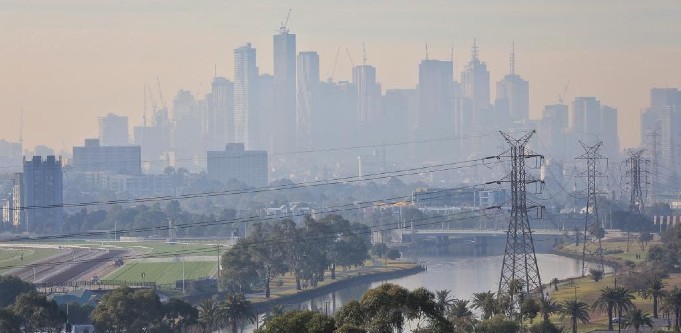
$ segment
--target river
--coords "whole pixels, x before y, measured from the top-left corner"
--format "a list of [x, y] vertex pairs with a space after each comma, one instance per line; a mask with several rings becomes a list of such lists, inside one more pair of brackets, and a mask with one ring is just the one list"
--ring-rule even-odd
[[[359, 300], [366, 291], [386, 282], [394, 283], [409, 289], [424, 287], [432, 291], [446, 289], [451, 291], [451, 295], [456, 298], [471, 299], [473, 293], [488, 291], [497, 291], [502, 263], [502, 256], [466, 256], [449, 255], [443, 256], [420, 257], [416, 260], [426, 266], [428, 270], [413, 275], [380, 282], [368, 283], [360, 283], [299, 303], [286, 305], [290, 309], [309, 309], [332, 314], [344, 304], [351, 300]], [[543, 284], [546, 284], [554, 278], [562, 279], [581, 275], [582, 264], [581, 260], [550, 254], [537, 254], [537, 259]], [[607, 273], [612, 269], [606, 268]]]

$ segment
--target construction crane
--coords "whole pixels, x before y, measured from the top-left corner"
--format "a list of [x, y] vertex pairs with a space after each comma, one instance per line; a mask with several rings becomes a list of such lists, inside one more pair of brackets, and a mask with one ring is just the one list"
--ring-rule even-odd
[[160, 99], [161, 105], [164, 109], [167, 108], [165, 101], [163, 97], [162, 92], [160, 80], [158, 76], [158, 74], [156, 78], [157, 80], [157, 86]]
[[558, 95], [558, 102], [559, 104], [563, 104], [563, 100], [566, 96], [566, 94], [568, 90], [570, 81], [568, 80], [565, 85], [562, 94], [561, 94]]
[[332, 83], [335, 76], [335, 73], [337, 65], [340, 49], [340, 44], [337, 48], [337, 52], [336, 53], [332, 70], [330, 75], [327, 80], [327, 82]]
[[367, 60], [367, 56], [365, 43], [363, 41], [363, 65], [366, 66]]
[[280, 25], [279, 32], [282, 34], [288, 34], [289, 32], [288, 26], [287, 26], [290, 16], [292, 9], [289, 9], [288, 13], [283, 22], [282, 21]]
[[355, 66], [354, 62], [348, 49], [346, 47], [346, 53], [351, 64], [352, 68], [356, 67]]
[[150, 85], [146, 84], [145, 85], [146, 90], [145, 97], [148, 93], [149, 98], [151, 99], [151, 103], [152, 109], [154, 113], [158, 110], [158, 106], [151, 91]]

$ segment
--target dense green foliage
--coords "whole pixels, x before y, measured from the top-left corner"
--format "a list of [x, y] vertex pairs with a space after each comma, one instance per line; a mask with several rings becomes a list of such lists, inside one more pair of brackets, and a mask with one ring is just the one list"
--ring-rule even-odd
[[220, 282], [226, 290], [234, 292], [247, 292], [259, 287], [265, 291], [266, 297], [270, 296], [270, 281], [276, 276], [288, 273], [295, 276], [297, 290], [302, 289], [304, 285], [316, 286], [319, 281], [323, 281], [325, 272], [329, 272], [334, 280], [337, 267], [345, 268], [361, 265], [368, 259], [369, 241], [369, 229], [359, 224], [353, 224], [337, 215], [331, 215], [317, 220], [307, 218], [303, 226], [297, 226], [292, 220], [285, 220], [272, 224], [256, 224], [250, 229], [249, 236], [240, 240], [236, 245], [225, 252], [221, 259], [223, 270]]

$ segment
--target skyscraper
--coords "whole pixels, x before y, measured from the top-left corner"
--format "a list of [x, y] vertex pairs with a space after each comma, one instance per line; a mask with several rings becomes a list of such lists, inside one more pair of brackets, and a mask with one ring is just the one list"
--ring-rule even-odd
[[227, 143], [234, 142], [234, 83], [223, 77], [215, 77], [212, 82], [212, 88], [210, 93], [206, 95], [203, 112], [202, 125], [204, 136], [204, 145], [206, 149], [218, 149], [222, 147]]
[[278, 124], [274, 129], [274, 152], [294, 151], [296, 140], [296, 40], [296, 35], [289, 32], [288, 28], [283, 25], [278, 34], [273, 35], [275, 99], [274, 121]]
[[360, 126], [365, 126], [371, 124], [373, 116], [376, 111], [376, 104], [381, 94], [381, 89], [376, 80], [376, 68], [370, 65], [363, 65], [355, 66], [353, 69], [352, 82], [356, 90], [356, 105], [357, 124]]
[[485, 62], [481, 62], [478, 56], [478, 49], [476, 40], [474, 40], [471, 60], [466, 66], [461, 76], [461, 83], [463, 92], [464, 106], [464, 117], [471, 123], [466, 128], [472, 129], [483, 124], [488, 124], [494, 119], [490, 114], [490, 76]]
[[602, 136], [600, 132], [601, 128], [601, 103], [596, 97], [576, 97], [573, 102], [572, 107], [571, 124], [570, 122], [571, 131], [575, 136], [575, 141], [580, 140], [589, 145], [594, 144], [602, 140]]
[[34, 156], [32, 160], [28, 161], [24, 161], [23, 167], [22, 188], [23, 203], [24, 207], [30, 207], [30, 209], [26, 209], [25, 215], [26, 231], [38, 231], [42, 233], [56, 232], [60, 231], [63, 217], [63, 192], [62, 161], [51, 155], [43, 159], [39, 156]]
[[99, 140], [103, 146], [120, 146], [129, 144], [129, 138], [128, 117], [115, 115], [110, 112], [107, 116], [99, 118]]
[[[453, 93], [454, 80], [453, 76], [454, 66], [452, 59], [448, 61], [425, 59], [419, 65], [419, 81], [417, 89], [418, 103], [418, 109], [414, 135], [417, 140], [427, 140], [437, 138], [450, 137], [454, 135], [455, 119]], [[427, 150], [420, 150], [421, 154], [416, 158], [431, 159], [437, 156], [442, 156], [451, 150], [447, 151], [452, 143], [444, 141], [437, 143], [433, 142]]]
[[253, 149], [258, 134], [256, 124], [252, 119], [257, 118], [255, 114], [256, 105], [258, 69], [256, 65], [256, 49], [251, 47], [251, 42], [234, 50], [234, 120], [234, 138], [235, 142], [244, 143], [246, 149]]
[[495, 101], [495, 112], [498, 117], [502, 117], [507, 119], [511, 122], [519, 122], [524, 123], [529, 120], [529, 86], [528, 82], [515, 73], [515, 61], [514, 44], [512, 44], [510, 58], [510, 72], [500, 81], [496, 84], [496, 91], [497, 97]]
[[314, 118], [320, 116], [314, 113], [318, 107], [317, 103], [319, 96], [320, 75], [319, 72], [319, 57], [317, 52], [300, 52], [297, 61], [296, 118], [296, 122], [297, 150], [307, 150], [311, 149], [312, 133], [314, 125]]
[[600, 131], [604, 145], [604, 154], [610, 158], [617, 158], [620, 152], [620, 148], [618, 132], [618, 111], [616, 108], [605, 105], [601, 105], [601, 127]]

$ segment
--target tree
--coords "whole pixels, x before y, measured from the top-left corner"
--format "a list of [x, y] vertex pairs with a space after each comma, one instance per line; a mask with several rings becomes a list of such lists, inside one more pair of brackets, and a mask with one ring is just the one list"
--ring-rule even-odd
[[532, 322], [533, 324], [534, 317], [535, 319], [540, 310], [540, 306], [536, 300], [532, 298], [527, 298], [521, 305], [520, 309], [522, 314], [524, 318], [529, 318], [531, 324]]
[[227, 292], [246, 292], [251, 290], [251, 285], [254, 281], [258, 281], [258, 265], [253, 259], [248, 246], [248, 240], [241, 238], [239, 242], [224, 253], [221, 259], [221, 263], [223, 268], [220, 282]]
[[552, 323], [548, 321], [544, 321], [536, 323], [529, 328], [530, 333], [561, 333], [565, 332], [563, 327], [559, 327]]
[[553, 298], [547, 296], [540, 299], [539, 304], [539, 311], [542, 315], [544, 322], [549, 322], [549, 317], [553, 314], [560, 313], [561, 309], [561, 305], [556, 302]]
[[476, 320], [472, 312], [469, 307], [469, 301], [461, 299], [454, 299], [454, 300], [449, 308], [447, 315], [448, 320], [453, 324], [456, 332], [473, 332], [475, 327]]
[[484, 333], [515, 333], [519, 331], [519, 325], [516, 321], [508, 320], [505, 316], [501, 315], [495, 315], [494, 317], [484, 320], [477, 325], [475, 332]]
[[237, 333], [239, 328], [243, 326], [246, 322], [251, 323], [255, 323], [256, 315], [252, 307], [251, 302], [246, 299], [245, 295], [241, 293], [235, 294], [227, 294], [225, 301], [220, 304], [220, 314], [223, 319], [223, 321], [228, 323], [232, 333]]
[[629, 310], [629, 311], [624, 318], [624, 322], [623, 323], [625, 328], [633, 327], [636, 333], [640, 333], [640, 327], [642, 326], [653, 327], [652, 319], [651, 319], [649, 314], [645, 313], [640, 309], [633, 308]]
[[592, 306], [594, 309], [603, 310], [607, 310], [608, 316], [608, 323], [609, 331], [613, 329], [612, 321], [613, 317], [613, 311], [617, 310], [618, 316], [621, 316], [621, 311], [627, 310], [633, 306], [632, 300], [634, 297], [629, 289], [622, 287], [612, 287], [608, 286], [600, 291], [600, 294]]
[[493, 292], [489, 291], [488, 292], [474, 293], [472, 303], [474, 309], [482, 310], [482, 319], [488, 319], [497, 313], [498, 309], [498, 305]]
[[366, 314], [364, 309], [361, 303], [355, 300], [351, 300], [343, 306], [336, 312], [335, 316], [335, 320], [338, 325], [346, 325], [350, 327], [362, 327], [366, 320]]
[[576, 299], [572, 300], [567, 300], [563, 302], [561, 312], [561, 319], [564, 319], [566, 317], [570, 317], [571, 322], [572, 326], [572, 332], [577, 333], [577, 322], [579, 321], [582, 323], [588, 323], [590, 319], [589, 312], [589, 305]]
[[163, 317], [162, 322], [164, 326], [174, 332], [178, 332], [188, 326], [196, 324], [198, 321], [198, 310], [188, 303], [176, 298], [172, 298], [167, 303], [163, 305]]
[[447, 312], [453, 303], [455, 299], [450, 296], [451, 291], [446, 289], [442, 290], [436, 290], [435, 293], [435, 297], [438, 309], [443, 314]]
[[644, 298], [653, 298], [653, 318], [658, 318], [658, 302], [666, 293], [664, 289], [666, 285], [658, 274], [648, 278], [645, 284], [645, 288], [641, 294]]
[[23, 293], [28, 293], [32, 292], [36, 290], [33, 284], [28, 283], [16, 277], [8, 275], [3, 275], [5, 276], [0, 276], [0, 307], [6, 307], [12, 304], [14, 304], [17, 297], [18, 296]]
[[679, 321], [681, 313], [681, 290], [679, 287], [675, 286], [672, 290], [668, 292], [664, 299], [664, 308], [670, 311], [673, 311], [675, 315], [674, 326], [677, 332], [679, 332], [679, 327], [680, 322]]
[[198, 309], [198, 320], [202, 327], [212, 332], [218, 328], [221, 323], [220, 311], [219, 302], [213, 298], [205, 299], [199, 304]]
[[16, 302], [12, 307], [14, 314], [19, 317], [26, 332], [40, 332], [55, 333], [59, 332], [62, 326], [66, 321], [66, 315], [60, 311], [56, 302], [47, 300], [46, 296], [33, 291], [33, 292], [21, 294], [17, 297]]
[[21, 333], [21, 319], [13, 313], [10, 309], [0, 308], [0, 332], [9, 333]]
[[[333, 318], [317, 312], [311, 311], [289, 311], [281, 315], [272, 318], [262, 327], [254, 332], [259, 333], [286, 333], [290, 332], [305, 333], [333, 333], [335, 328], [335, 323]], [[362, 332], [357, 330], [351, 330], [347, 327], [344, 332]]]
[[103, 297], [101, 301], [92, 313], [91, 318], [93, 324], [98, 332], [140, 332], [158, 328], [160, 326], [163, 315], [163, 307], [157, 294], [151, 290], [134, 290], [128, 287], [122, 287], [114, 290]]

